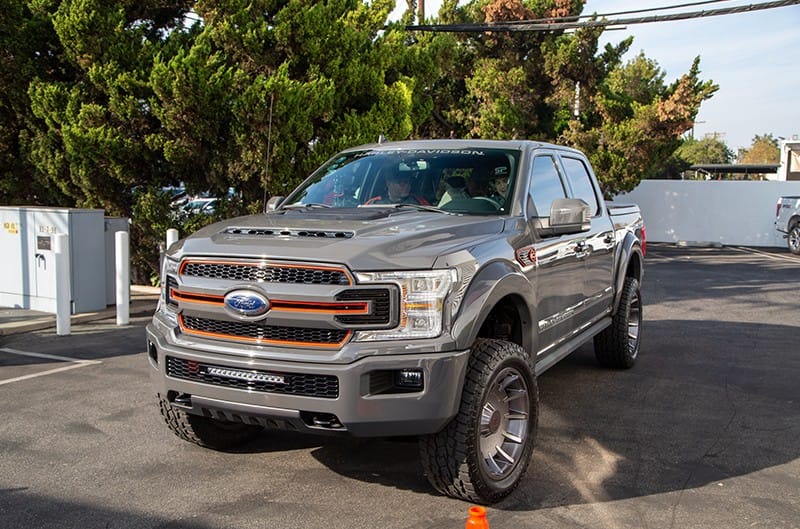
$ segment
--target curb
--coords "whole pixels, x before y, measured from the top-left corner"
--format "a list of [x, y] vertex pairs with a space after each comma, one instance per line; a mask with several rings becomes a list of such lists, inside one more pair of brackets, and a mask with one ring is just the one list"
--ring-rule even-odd
[[[25, 321], [14, 322], [10, 322], [0, 325], [0, 336], [7, 336], [56, 327], [56, 319], [55, 315], [47, 315], [33, 318]], [[70, 316], [71, 325], [79, 324], [113, 318], [116, 318], [116, 307], [111, 307], [101, 311], [77, 314]], [[157, 303], [157, 299], [151, 300], [138, 300], [130, 305], [129, 314], [132, 317], [153, 314]]]

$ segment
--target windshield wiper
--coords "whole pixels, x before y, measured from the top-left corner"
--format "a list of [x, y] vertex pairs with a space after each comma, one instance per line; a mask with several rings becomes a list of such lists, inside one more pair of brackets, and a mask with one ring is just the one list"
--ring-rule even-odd
[[304, 204], [291, 204], [283, 207], [280, 209], [304, 209], [325, 208], [331, 208], [332, 206], [328, 204], [320, 203], [308, 203]]
[[376, 208], [396, 209], [409, 208], [421, 211], [426, 211], [447, 214], [453, 214], [452, 212], [444, 210], [434, 206], [409, 203], [400, 203], [396, 204], [388, 203], [375, 203], [371, 204], [362, 204], [357, 207], [362, 208]]
[[426, 211], [447, 214], [449, 215], [454, 213], [444, 210], [434, 206], [428, 205], [417, 204], [407, 203], [401, 203], [391, 206], [397, 209], [406, 208], [410, 208], [415, 209], [421, 211]]

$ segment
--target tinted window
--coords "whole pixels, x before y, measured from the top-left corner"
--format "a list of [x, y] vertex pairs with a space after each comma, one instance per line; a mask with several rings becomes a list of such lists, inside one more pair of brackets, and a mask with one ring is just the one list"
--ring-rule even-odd
[[448, 212], [479, 215], [506, 215], [514, 201], [513, 192], [517, 178], [519, 150], [476, 147], [449, 148], [437, 148], [438, 143], [430, 143], [428, 148], [408, 147], [397, 144], [355, 151], [348, 151], [333, 158], [298, 187], [284, 202], [284, 208], [308, 205], [331, 208], [385, 207], [393, 208], [402, 204], [436, 206]]
[[566, 198], [566, 194], [558, 171], [556, 167], [555, 160], [549, 156], [539, 156], [534, 159], [532, 173], [531, 193], [536, 209], [538, 216], [543, 217], [549, 216], [552, 202], [556, 199], [561, 198]]
[[599, 205], [589, 173], [585, 165], [582, 160], [568, 157], [561, 157], [567, 177], [575, 197], [583, 200], [588, 204], [593, 215], [598, 214]]

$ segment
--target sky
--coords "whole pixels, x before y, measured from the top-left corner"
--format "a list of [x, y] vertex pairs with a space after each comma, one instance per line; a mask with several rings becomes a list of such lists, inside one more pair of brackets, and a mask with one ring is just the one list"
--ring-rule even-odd
[[[733, 150], [750, 147], [754, 135], [771, 134], [777, 138], [800, 137], [800, 3], [793, 6], [681, 21], [630, 25], [624, 30], [604, 31], [600, 44], [617, 43], [629, 35], [635, 38], [625, 60], [631, 59], [641, 52], [648, 58], [656, 61], [666, 74], [665, 82], [670, 83], [689, 71], [695, 57], [700, 56], [700, 80], [711, 80], [720, 87], [711, 99], [703, 103], [696, 119], [694, 134], [697, 139], [714, 133]], [[583, 14], [605, 14], [621, 11], [689, 3], [693, 0], [587, 0]], [[697, 11], [763, 3], [767, 0], [729, 0], [711, 4], [659, 12], [650, 14], [671, 14], [688, 11]], [[433, 16], [438, 10], [442, 0], [426, 0], [426, 12]], [[406, 4], [405, 0], [397, 0], [399, 13]], [[643, 16], [634, 14], [608, 17], [613, 18]]]

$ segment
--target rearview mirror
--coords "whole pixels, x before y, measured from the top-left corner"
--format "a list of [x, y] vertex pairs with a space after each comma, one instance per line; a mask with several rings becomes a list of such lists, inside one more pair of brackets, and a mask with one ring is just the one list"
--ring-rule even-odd
[[587, 231], [591, 228], [591, 213], [589, 205], [581, 199], [563, 198], [553, 200], [550, 211], [550, 216], [537, 218], [535, 222], [536, 231], [539, 236], [544, 237], [567, 234], [579, 233]]

